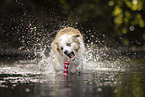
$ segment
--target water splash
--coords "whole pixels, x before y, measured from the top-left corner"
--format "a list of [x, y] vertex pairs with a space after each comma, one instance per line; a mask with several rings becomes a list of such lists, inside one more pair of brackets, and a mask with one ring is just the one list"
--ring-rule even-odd
[[[85, 57], [83, 59], [84, 64], [83, 69], [83, 70], [88, 71], [88, 70], [94, 72], [99, 71], [97, 70], [108, 71], [124, 71], [124, 67], [122, 63], [121, 65], [122, 60], [126, 59], [122, 57], [119, 59], [118, 57], [118, 59], [111, 57], [106, 53], [105, 54], [106, 50], [108, 53], [109, 51], [107, 48], [103, 49], [99, 48], [101, 49], [96, 49], [96, 52], [92, 47], [91, 49], [92, 45], [91, 47], [87, 48], [85, 55]], [[41, 68], [39, 69], [46, 73], [55, 73], [55, 71], [54, 67], [57, 63], [57, 60], [56, 60], [54, 55], [52, 51], [50, 52], [49, 53], [49, 57], [46, 57], [44, 53], [46, 49], [45, 47], [44, 49], [39, 52], [34, 53], [37, 55], [38, 53], [41, 57], [42, 58], [38, 61], [37, 65]], [[62, 73], [62, 71], [58, 72], [61, 73]]]
[[[23, 46], [20, 47], [20, 49], [23, 49], [34, 53], [36, 57], [32, 60], [20, 60], [16, 63], [12, 65], [1, 64], [0, 69], [1, 76], [6, 76], [0, 82], [0, 88], [1, 87], [8, 87], [6, 86], [1, 84], [2, 83], [7, 83], [7, 79], [8, 80], [12, 83], [19, 83], [19, 82], [23, 83], [27, 83], [31, 82], [38, 83], [53, 82], [57, 84], [58, 84], [59, 80], [63, 81], [59, 75], [62, 75], [63, 73], [62, 71], [56, 72], [54, 68], [57, 63], [57, 61], [51, 49], [50, 45], [57, 31], [53, 31], [52, 33], [45, 33], [45, 29], [42, 30], [37, 27], [35, 26], [30, 25], [29, 28], [29, 32], [27, 36], [28, 37], [24, 36], [20, 37], [22, 38], [21, 42], [23, 42]], [[105, 35], [100, 36], [103, 37], [100, 39], [99, 37], [95, 37], [95, 35], [91, 35], [85, 40], [86, 46], [86, 50], [85, 55], [83, 59], [84, 64], [83, 69], [83, 73], [86, 74], [90, 74], [85, 76], [86, 78], [82, 79], [84, 80], [88, 80], [92, 73], [97, 74], [98, 74], [97, 77], [101, 76], [100, 78], [96, 78], [97, 85], [102, 85], [102, 76], [104, 76], [104, 78], [104, 79], [109, 80], [108, 83], [104, 83], [107, 85], [110, 84], [111, 81], [117, 72], [124, 72], [125, 70], [125, 66], [123, 62], [129, 60], [129, 58], [120, 54], [120, 51], [115, 49], [110, 48], [105, 45], [105, 39], [104, 41]], [[114, 81], [113, 85], [116, 85], [117, 81]], [[104, 75], [107, 74], [109, 75], [107, 77]], [[91, 30], [87, 32], [91, 33]], [[102, 91], [99, 88], [98, 91]], [[85, 36], [84, 32], [83, 35]], [[93, 83], [88, 83], [91, 84]]]
[[[129, 60], [129, 58], [125, 56], [121, 55], [120, 51], [109, 47], [105, 44], [107, 44], [106, 39], [105, 41], [106, 35], [104, 34], [97, 34], [97, 32], [94, 32], [93, 35], [91, 30], [89, 30], [81, 33], [83, 34], [85, 38], [86, 48], [85, 56], [83, 60], [84, 60], [84, 64], [83, 69], [86, 70], [94, 71], [99, 70], [112, 70], [117, 71], [125, 69], [121, 62], [123, 61], [121, 60]], [[20, 47], [20, 49], [24, 49], [28, 51], [34, 52], [34, 53], [36, 57], [33, 61], [38, 65], [39, 69], [42, 73], [55, 73], [54, 67], [57, 63], [57, 61], [52, 51], [51, 52], [51, 47], [50, 45], [58, 30], [50, 32], [51, 31], [48, 31], [42, 27], [37, 26], [29, 23], [27, 35], [21, 37], [21, 41], [23, 44], [24, 45]], [[59, 28], [65, 27], [67, 25], [63, 25]], [[83, 29], [82, 27], [81, 29]]]

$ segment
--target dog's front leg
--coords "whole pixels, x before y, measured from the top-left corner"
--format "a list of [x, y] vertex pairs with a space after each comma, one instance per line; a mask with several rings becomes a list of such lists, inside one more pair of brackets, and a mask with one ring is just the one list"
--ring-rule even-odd
[[76, 73], [80, 73], [79, 74], [83, 72], [83, 61], [81, 57], [79, 61], [79, 67], [78, 65]]
[[57, 57], [57, 62], [56, 66], [57, 70], [62, 70], [64, 65], [64, 60], [63, 56], [62, 56], [58, 54]]

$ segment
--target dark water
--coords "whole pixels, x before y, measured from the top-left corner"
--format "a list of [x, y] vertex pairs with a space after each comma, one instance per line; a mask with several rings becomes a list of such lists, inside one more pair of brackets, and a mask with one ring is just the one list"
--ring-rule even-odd
[[[0, 69], [0, 97], [145, 97], [145, 57], [144, 34], [143, 28], [139, 28], [136, 26], [130, 25], [129, 22], [124, 27], [115, 25], [113, 21], [116, 20], [116, 17], [112, 17], [112, 13], [114, 12], [112, 7], [108, 7], [108, 1], [102, 0], [95, 1], [99, 6], [93, 8], [92, 3], [88, 3], [89, 0], [83, 0], [87, 2], [71, 0], [67, 5], [68, 0], [2, 0], [0, 7], [0, 23]], [[55, 73], [52, 66], [55, 62], [55, 60], [51, 60], [49, 56], [50, 49], [50, 45], [56, 34], [59, 30], [65, 27], [72, 26], [80, 30], [84, 37], [85, 46], [87, 47], [87, 58], [83, 60], [85, 60], [84, 68], [84, 72], [79, 75], [77, 74], [69, 74], [67, 78], [62, 76], [63, 72], [59, 73]], [[131, 51], [126, 50], [127, 45], [131, 47]], [[116, 1], [112, 0], [109, 0], [110, 3]], [[121, 28], [123, 32], [121, 36], [121, 32]], [[133, 22], [135, 20], [130, 18]], [[122, 27], [119, 29], [115, 27]], [[64, 9], [66, 5], [67, 9]], [[94, 15], [89, 15], [92, 13]], [[121, 47], [124, 45], [126, 47]], [[133, 27], [133, 30], [130, 28]], [[121, 8], [125, 9], [124, 7]], [[101, 10], [97, 9], [100, 8]]]
[[[115, 65], [117, 61], [112, 62], [108, 63], [102, 62], [101, 65], [105, 64], [104, 65], [104, 67], [99, 66], [94, 69], [92, 68], [84, 70], [84, 73], [80, 74], [70, 74], [66, 77], [60, 76], [63, 74], [49, 73], [48, 73], [47, 69], [43, 69], [35, 63], [27, 61], [19, 61], [11, 63], [5, 62], [1, 62], [0, 67], [0, 97], [145, 97], [145, 59], [143, 55], [142, 57], [130, 58], [131, 59], [128, 61], [123, 60], [116, 65], [120, 66], [124, 66], [119, 68], [113, 67], [106, 67], [110, 65]], [[99, 65], [100, 63], [101, 62], [96, 63]]]

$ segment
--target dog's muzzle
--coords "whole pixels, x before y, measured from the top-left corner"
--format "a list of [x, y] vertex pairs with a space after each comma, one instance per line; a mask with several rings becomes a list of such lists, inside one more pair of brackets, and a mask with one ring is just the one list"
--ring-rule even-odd
[[75, 59], [75, 53], [73, 51], [69, 53], [67, 52], [69, 51], [65, 51], [64, 54], [67, 55], [73, 62]]

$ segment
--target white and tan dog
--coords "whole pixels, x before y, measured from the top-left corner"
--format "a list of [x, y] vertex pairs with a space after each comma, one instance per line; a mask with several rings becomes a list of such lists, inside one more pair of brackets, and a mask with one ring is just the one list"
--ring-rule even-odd
[[74, 73], [76, 72], [80, 72], [82, 71], [83, 63], [83, 59], [85, 48], [83, 40], [83, 36], [82, 35], [78, 30], [71, 27], [66, 27], [68, 28], [61, 29], [57, 34], [54, 40], [51, 45], [52, 47], [52, 49], [58, 62], [59, 63], [55, 66], [55, 70], [58, 70], [63, 69], [64, 65], [64, 62], [67, 60], [69, 60], [70, 63], [69, 70]]

